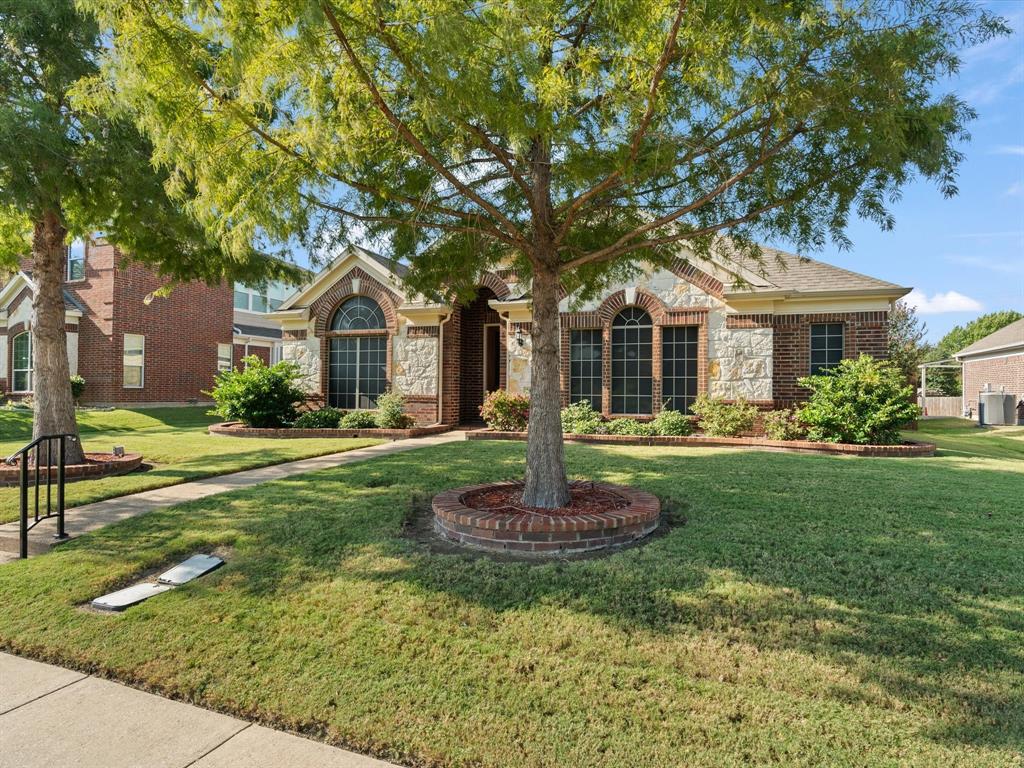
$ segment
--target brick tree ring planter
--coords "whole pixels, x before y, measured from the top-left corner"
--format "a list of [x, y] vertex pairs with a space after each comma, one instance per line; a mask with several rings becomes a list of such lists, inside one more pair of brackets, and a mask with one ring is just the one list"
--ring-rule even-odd
[[[143, 457], [140, 453], [127, 453], [122, 456], [104, 453], [86, 453], [86, 463], [65, 465], [65, 479], [69, 481], [107, 477], [132, 472], [141, 466]], [[15, 486], [20, 484], [20, 466], [16, 465], [0, 464], [0, 486]], [[39, 470], [40, 483], [46, 482], [47, 467], [42, 465]], [[29, 478], [30, 484], [35, 482], [35, 465], [29, 465]], [[52, 469], [55, 482], [57, 477], [57, 468], [55, 464]]]
[[511, 481], [470, 486], [446, 491], [435, 496], [432, 502], [435, 530], [443, 537], [473, 548], [527, 555], [554, 556], [587, 552], [632, 542], [653, 532], [659, 526], [660, 502], [654, 495], [629, 487], [581, 481], [569, 483], [574, 495], [580, 492], [597, 492], [610, 500], [604, 511], [589, 507], [585, 513], [573, 513], [571, 508], [563, 512], [539, 512], [521, 508], [481, 509], [466, 505], [491, 491], [520, 491], [524, 483]]

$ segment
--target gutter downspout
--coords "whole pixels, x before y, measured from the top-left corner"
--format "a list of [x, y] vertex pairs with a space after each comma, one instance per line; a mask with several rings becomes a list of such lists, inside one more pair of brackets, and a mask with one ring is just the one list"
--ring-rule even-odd
[[439, 328], [437, 380], [437, 424], [443, 423], [443, 389], [444, 351], [444, 326], [453, 318], [454, 310], [451, 310], [445, 318], [439, 322]]

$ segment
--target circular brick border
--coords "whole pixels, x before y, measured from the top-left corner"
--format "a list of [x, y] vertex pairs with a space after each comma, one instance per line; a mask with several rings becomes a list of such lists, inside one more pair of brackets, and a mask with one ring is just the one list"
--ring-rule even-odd
[[[442, 537], [470, 547], [500, 552], [544, 556], [582, 553], [632, 542], [653, 532], [659, 526], [660, 502], [653, 494], [633, 488], [603, 483], [593, 483], [594, 487], [623, 497], [629, 504], [625, 507], [603, 513], [580, 515], [550, 515], [535, 513], [503, 513], [477, 510], [463, 505], [464, 496], [472, 491], [523, 485], [522, 481], [508, 481], [463, 487], [442, 492], [432, 499], [435, 530]], [[588, 481], [574, 481], [570, 486], [590, 486]]]
[[[84, 479], [92, 479], [123, 474], [136, 470], [141, 466], [144, 457], [139, 453], [127, 453], [122, 457], [111, 457], [109, 453], [86, 453], [85, 456], [105, 456], [104, 460], [81, 464], [65, 465], [65, 480], [70, 481]], [[0, 487], [20, 485], [20, 467], [0, 463]], [[44, 466], [39, 469], [40, 482], [45, 482], [48, 469]], [[30, 465], [29, 472], [30, 483], [34, 482], [35, 474], [35, 467]], [[57, 466], [53, 466], [54, 482], [57, 477]]]

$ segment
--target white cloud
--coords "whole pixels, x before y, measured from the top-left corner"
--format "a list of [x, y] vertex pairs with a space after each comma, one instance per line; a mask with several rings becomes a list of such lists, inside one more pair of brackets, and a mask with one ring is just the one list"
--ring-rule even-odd
[[1013, 155], [1024, 156], [1024, 145], [999, 145], [993, 149], [993, 154]]
[[917, 309], [920, 314], [938, 314], [956, 312], [974, 312], [979, 311], [984, 307], [976, 300], [952, 290], [945, 293], [936, 293], [930, 298], [922, 291], [914, 288], [905, 298], [906, 302]]
[[1024, 61], [1006, 70], [1002, 75], [988, 78], [968, 89], [964, 94], [964, 99], [971, 105], [989, 104], [997, 100], [1009, 89], [1024, 82]]
[[1014, 181], [1007, 189], [1004, 194], [1007, 196], [1019, 196], [1024, 195], [1024, 182], [1018, 181]]
[[961, 266], [1007, 274], [1024, 274], [1024, 259], [1012, 257], [1006, 258], [999, 256], [979, 256], [957, 255], [946, 255], [945, 260], [949, 263]]

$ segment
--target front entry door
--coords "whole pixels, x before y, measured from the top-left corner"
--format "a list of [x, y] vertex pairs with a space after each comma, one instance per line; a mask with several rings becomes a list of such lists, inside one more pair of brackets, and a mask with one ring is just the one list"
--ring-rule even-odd
[[500, 388], [500, 325], [494, 324], [488, 324], [483, 327], [484, 336], [483, 341], [483, 391], [485, 395]]

